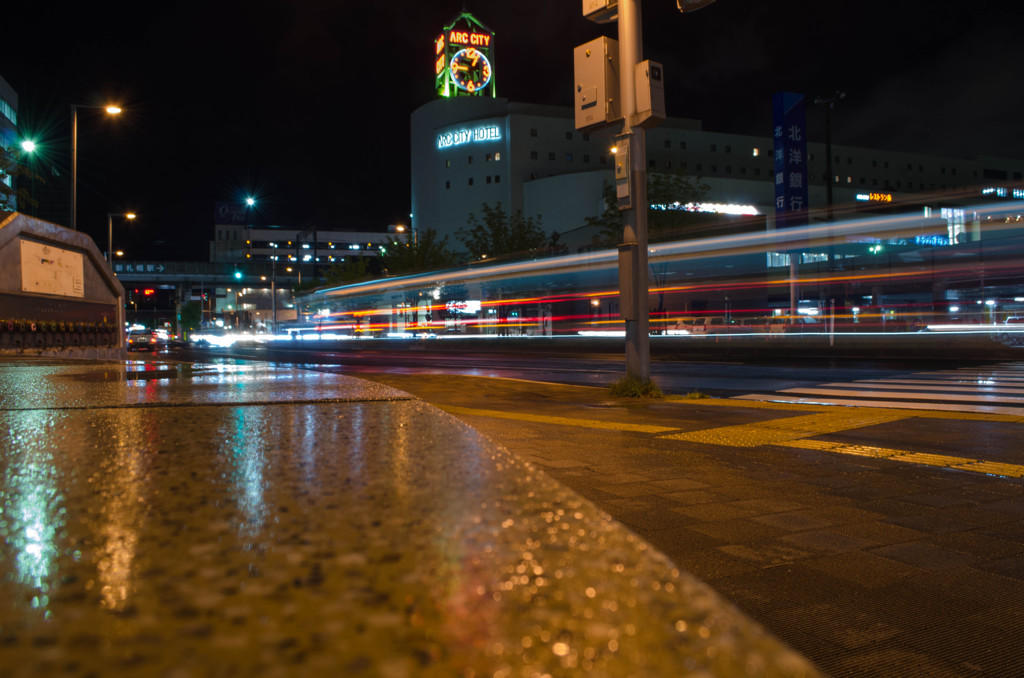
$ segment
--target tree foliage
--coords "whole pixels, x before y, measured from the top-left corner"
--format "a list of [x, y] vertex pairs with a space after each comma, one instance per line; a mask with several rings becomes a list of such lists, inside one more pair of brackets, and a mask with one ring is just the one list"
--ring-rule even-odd
[[381, 262], [388, 275], [402, 275], [452, 267], [458, 262], [454, 252], [449, 248], [447, 236], [440, 237], [435, 229], [429, 228], [417, 232], [411, 241], [404, 235], [402, 240], [396, 240], [382, 252]]
[[181, 329], [187, 333], [200, 329], [202, 318], [202, 305], [198, 302], [190, 301], [181, 304], [179, 310], [179, 316], [178, 318]]
[[478, 259], [486, 257], [490, 259], [503, 258], [534, 253], [548, 245], [548, 239], [541, 226], [539, 217], [524, 217], [521, 210], [510, 216], [503, 210], [500, 202], [493, 207], [483, 202], [479, 218], [476, 214], [471, 214], [467, 223], [467, 228], [459, 228], [457, 235], [473, 258]]
[[[17, 179], [24, 178], [44, 183], [44, 179], [33, 172], [21, 160], [23, 153], [20, 149], [14, 148], [9, 149], [0, 147], [0, 212], [10, 212], [20, 209], [25, 212], [27, 208], [38, 206], [38, 202], [25, 187], [18, 187], [20, 183]], [[6, 184], [9, 179], [15, 188]]]
[[357, 282], [373, 277], [371, 269], [366, 257], [358, 256], [349, 256], [333, 264], [324, 274], [324, 282], [329, 285], [339, 285]]
[[[659, 173], [649, 172], [647, 176], [648, 204], [653, 205], [663, 205], [669, 209], [648, 209], [648, 242], [654, 242], [694, 235], [694, 231], [704, 227], [714, 220], [713, 216], [686, 210], [685, 205], [703, 201], [710, 190], [710, 186], [702, 182], [699, 178], [680, 173]], [[623, 233], [622, 212], [616, 207], [615, 186], [606, 186], [604, 194], [606, 209], [602, 215], [587, 219], [587, 225], [596, 227], [595, 244], [613, 246], [621, 242]]]

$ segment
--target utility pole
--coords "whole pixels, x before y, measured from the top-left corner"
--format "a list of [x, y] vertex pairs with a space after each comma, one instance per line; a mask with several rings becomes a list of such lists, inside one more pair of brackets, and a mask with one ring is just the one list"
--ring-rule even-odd
[[621, 0], [618, 20], [620, 78], [620, 112], [624, 118], [620, 139], [624, 139], [628, 146], [628, 176], [630, 200], [629, 207], [623, 210], [623, 243], [619, 246], [620, 312], [625, 322], [626, 342], [626, 375], [645, 383], [650, 381], [650, 348], [648, 290], [648, 261], [646, 143], [646, 129], [632, 125], [632, 119], [636, 112], [635, 67], [642, 59], [642, 20], [639, 0]]
[[[621, 120], [622, 126], [614, 147], [616, 189], [618, 205], [623, 217], [623, 240], [619, 247], [620, 314], [625, 324], [626, 376], [645, 384], [650, 383], [650, 331], [648, 249], [648, 208], [646, 160], [646, 128], [655, 126], [665, 119], [662, 68], [660, 64], [642, 60], [643, 42], [640, 0], [582, 0], [583, 15], [598, 24], [618, 21], [618, 55], [608, 54], [615, 42], [604, 38], [577, 47], [575, 53], [576, 99], [576, 127], [583, 131], [603, 127]], [[677, 8], [684, 13], [701, 9], [716, 0], [677, 0]]]

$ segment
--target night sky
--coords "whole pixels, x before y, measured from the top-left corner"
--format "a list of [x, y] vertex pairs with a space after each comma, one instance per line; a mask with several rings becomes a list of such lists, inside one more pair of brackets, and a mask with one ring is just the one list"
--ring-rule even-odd
[[[572, 47], [602, 35], [616, 36], [616, 25], [599, 26], [582, 18], [580, 0], [407, 0], [167, 1], [159, 3], [24, 3], [3, 11], [5, 35], [0, 52], [0, 73], [19, 93], [19, 127], [40, 144], [49, 162], [67, 171], [70, 161], [70, 105], [119, 101], [126, 111], [116, 120], [86, 109], [79, 112], [79, 226], [105, 250], [107, 213], [134, 209], [141, 217], [114, 237], [130, 259], [207, 259], [216, 201], [241, 201], [249, 192], [259, 197], [259, 223], [375, 230], [407, 220], [409, 209], [409, 116], [415, 108], [433, 99], [433, 39], [465, 7], [495, 33], [497, 94], [515, 101], [570, 106], [572, 99]], [[813, 1], [723, 0], [699, 12], [681, 16], [672, 0], [643, 1], [645, 56], [665, 64], [668, 115], [703, 119], [705, 130], [769, 135], [772, 92], [786, 89], [817, 97], [846, 92], [833, 117], [833, 142], [957, 157], [984, 155], [1024, 158], [1024, 89], [1019, 81], [1022, 3], [906, 0], [862, 3]], [[807, 115], [811, 141], [824, 141], [824, 112], [811, 106]]]

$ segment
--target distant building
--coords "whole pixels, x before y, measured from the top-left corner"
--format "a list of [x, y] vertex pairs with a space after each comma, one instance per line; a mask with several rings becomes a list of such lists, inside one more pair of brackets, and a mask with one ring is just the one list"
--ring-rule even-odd
[[[522, 211], [526, 217], [539, 216], [545, 232], [556, 231], [571, 250], [586, 248], [594, 234], [584, 227], [587, 217], [597, 216], [604, 210], [603, 189], [613, 182], [611, 130], [589, 135], [575, 130], [572, 109], [519, 103], [500, 98], [441, 98], [418, 108], [411, 116], [411, 200], [413, 229], [432, 229], [458, 243], [455, 234], [483, 204], [500, 204], [508, 212]], [[710, 187], [707, 204], [743, 206], [770, 217], [775, 205], [772, 138], [706, 131], [699, 120], [672, 118], [647, 132], [647, 172], [680, 172], [699, 178]], [[833, 203], [837, 207], [881, 201], [897, 202], [914, 194], [969, 187], [978, 189], [978, 199], [986, 186], [1024, 181], [1024, 161], [987, 157], [964, 159], [833, 145]], [[825, 143], [807, 143], [810, 207], [824, 208], [826, 201]]]
[[271, 225], [258, 225], [246, 223], [250, 216], [245, 208], [219, 203], [216, 210], [214, 238], [210, 243], [210, 261], [214, 263], [248, 263], [255, 267], [266, 266], [269, 271], [271, 261], [278, 261], [280, 273], [289, 265], [311, 276], [315, 268], [320, 274], [332, 265], [356, 258], [378, 258], [382, 249], [403, 241], [411, 235], [404, 232], [405, 226], [389, 226], [387, 232], [372, 232], [318, 228], [314, 226], [299, 228]]
[[[18, 97], [15, 91], [4, 78], [0, 75], [0, 152], [7, 152], [13, 149], [17, 141], [17, 121]], [[14, 188], [12, 177], [5, 174], [0, 180], [10, 189]]]

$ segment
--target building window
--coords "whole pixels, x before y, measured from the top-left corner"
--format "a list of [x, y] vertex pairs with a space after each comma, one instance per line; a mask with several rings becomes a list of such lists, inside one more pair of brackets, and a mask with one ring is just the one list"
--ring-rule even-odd
[[451, 186], [450, 181], [446, 181], [445, 184], [445, 186], [446, 190], [451, 188]]
[[566, 162], [570, 162], [570, 164], [573, 160], [573, 156], [572, 153], [567, 153], [565, 158]]
[[448, 158], [445, 162], [445, 167], [447, 168], [451, 167], [451, 160], [449, 159]]
[[731, 153], [731, 147], [730, 145], [726, 145], [725, 148], [725, 152], [727, 153]]
[[607, 156], [603, 155], [599, 156], [599, 164], [607, 164]]
[[487, 184], [491, 184], [492, 182], [492, 176], [490, 175], [489, 174], [486, 178], [486, 182]]
[[590, 139], [590, 137], [588, 133], [583, 133], [582, 137], [583, 141], [589, 141]]
[[584, 163], [590, 163], [590, 155], [588, 154], [584, 154], [582, 159]]
[[679, 147], [681, 150], [685, 150], [687, 147], [687, 146], [685, 141], [680, 141], [679, 143]]
[[655, 168], [656, 164], [656, 161], [654, 160], [649, 160], [649, 168]]
[[488, 154], [485, 154], [485, 162], [491, 162], [492, 160], [492, 156], [490, 153], [486, 153]]
[[535, 138], [538, 137], [538, 130], [535, 128], [531, 128], [530, 131], [530, 136]]
[[495, 175], [494, 178], [494, 183], [500, 183], [500, 175]]
[[499, 161], [501, 160], [501, 156], [500, 152], [496, 152], [494, 155], [494, 159], [495, 161]]
[[667, 169], [671, 169], [672, 167], [672, 162], [670, 161], [666, 161], [665, 164], [665, 168]]
[[727, 174], [731, 174], [732, 172], [732, 166], [726, 166], [725, 170]]
[[761, 168], [755, 168], [754, 172], [755, 176], [760, 176], [761, 174]]
[[710, 170], [713, 173], [717, 173], [718, 171], [718, 169], [717, 164], [712, 164]]
[[872, 160], [872, 166], [873, 168], [877, 168], [878, 162], [877, 164], [877, 160]]
[[530, 156], [530, 158], [534, 160], [538, 159], [538, 152], [536, 151], [531, 151]]
[[664, 147], [667, 148], [671, 148], [671, 141], [666, 139], [664, 142]]
[[471, 176], [468, 180], [468, 184], [469, 186], [473, 186], [474, 182], [474, 180]]
[[711, 152], [717, 152], [717, 145], [715, 144], [711, 144], [710, 147]]
[[548, 156], [548, 160], [550, 161], [554, 161], [556, 159], [556, 155], [555, 152], [549, 152]]
[[567, 131], [566, 134], [566, 140], [572, 140], [572, 133], [571, 131]]
[[[741, 166], [740, 169], [740, 174], [742, 175], [746, 175], [747, 171], [747, 169], [745, 166]], [[811, 178], [813, 179], [813, 175]]]
[[698, 172], [702, 171], [702, 163], [696, 163], [696, 165], [695, 170]]

